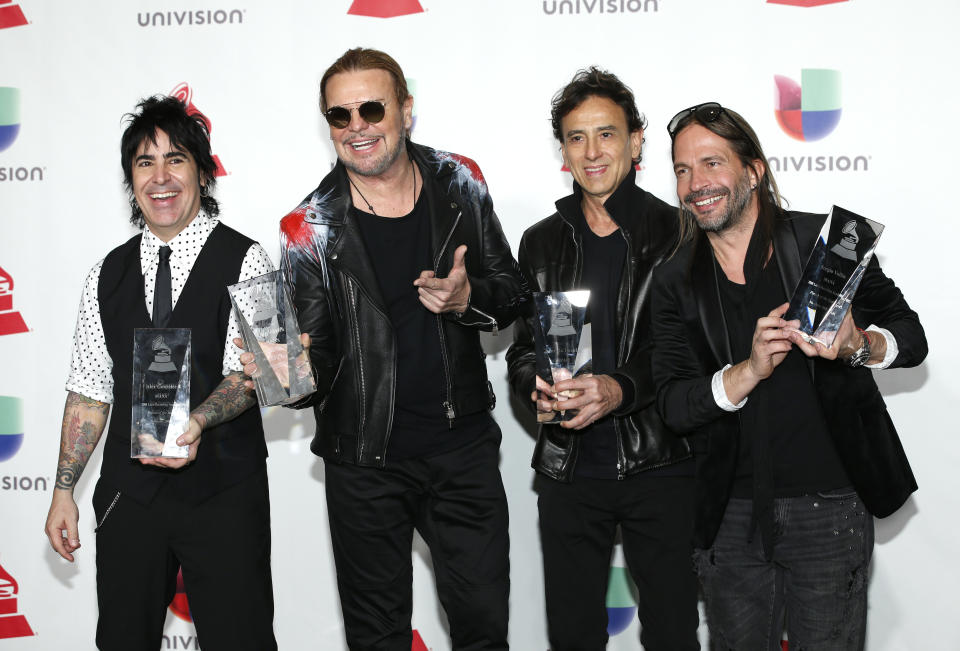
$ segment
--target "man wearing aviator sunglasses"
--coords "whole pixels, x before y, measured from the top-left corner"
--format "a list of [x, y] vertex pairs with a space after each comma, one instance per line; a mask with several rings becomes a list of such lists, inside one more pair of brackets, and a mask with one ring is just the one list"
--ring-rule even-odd
[[864, 648], [868, 569], [873, 547], [873, 516], [885, 517], [898, 509], [917, 486], [872, 374], [864, 370], [918, 365], [928, 352], [923, 327], [895, 285], [872, 259], [831, 349], [806, 343], [794, 329], [799, 323], [781, 318], [826, 216], [783, 210], [778, 189], [755, 133], [743, 117], [713, 102], [684, 109], [668, 123], [685, 244], [655, 272], [653, 286], [653, 365], [659, 411], [669, 426], [691, 440], [697, 456], [696, 563], [706, 598], [712, 649], [777, 650], [785, 627], [792, 649], [853, 650]]
[[308, 336], [318, 392], [294, 407], [314, 407], [317, 428], [311, 449], [324, 459], [327, 506], [347, 643], [351, 649], [411, 649], [412, 537], [416, 528], [431, 549], [439, 597], [449, 620], [453, 649], [508, 649], [509, 553], [507, 505], [498, 466], [500, 431], [490, 413], [493, 403], [479, 331], [497, 332], [513, 321], [528, 292], [495, 213], [482, 175], [473, 160], [410, 142], [413, 101], [398, 63], [382, 51], [360, 48], [347, 51], [322, 75], [320, 103], [338, 159], [336, 166], [281, 224], [282, 265], [302, 329]]

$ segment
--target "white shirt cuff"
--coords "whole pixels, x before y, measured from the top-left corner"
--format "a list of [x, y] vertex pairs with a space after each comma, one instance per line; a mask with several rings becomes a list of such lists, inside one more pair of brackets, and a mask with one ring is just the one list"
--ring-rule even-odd
[[727, 364], [713, 375], [711, 385], [714, 399], [717, 405], [725, 411], [732, 412], [737, 411], [745, 405], [748, 399], [746, 396], [739, 404], [732, 403], [728, 398], [723, 383], [723, 373], [733, 365]]
[[886, 341], [886, 350], [884, 359], [878, 363], [872, 364], [865, 364], [866, 367], [873, 369], [884, 369], [889, 367], [898, 355], [899, 351], [896, 340], [890, 331], [871, 324], [866, 330], [876, 332], [882, 335]]

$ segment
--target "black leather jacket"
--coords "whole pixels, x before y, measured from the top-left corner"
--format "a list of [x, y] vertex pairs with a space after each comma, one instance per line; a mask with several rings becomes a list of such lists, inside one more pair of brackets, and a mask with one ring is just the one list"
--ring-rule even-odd
[[[617, 434], [618, 478], [685, 460], [691, 456], [689, 444], [666, 429], [656, 410], [654, 386], [650, 366], [649, 313], [649, 292], [654, 267], [668, 257], [676, 244], [678, 222], [676, 209], [636, 186], [633, 170], [604, 204], [627, 243], [627, 256], [617, 302], [617, 330], [621, 335], [616, 347], [617, 379], [630, 383], [624, 398], [633, 397], [614, 412], [614, 423]], [[580, 288], [582, 268], [581, 237], [575, 226], [582, 193], [575, 183], [574, 194], [556, 201], [557, 212], [526, 230], [519, 248], [520, 266], [533, 291], [566, 291]], [[567, 482], [572, 481], [582, 433], [552, 425], [541, 425], [532, 463], [534, 469], [554, 479]], [[536, 364], [533, 343], [534, 307], [528, 304], [515, 328], [515, 339], [507, 354], [511, 390], [519, 401], [536, 411], [530, 397], [535, 385]]]
[[[339, 161], [316, 190], [281, 221], [281, 267], [288, 284], [301, 329], [311, 335], [311, 357], [318, 391], [293, 407], [314, 406], [317, 426], [311, 450], [326, 459], [383, 468], [392, 424], [395, 397], [396, 345], [393, 329], [357, 224], [348, 216], [352, 202], [345, 168]], [[446, 397], [442, 407], [450, 420], [493, 408], [494, 402], [478, 331], [496, 331], [512, 323], [528, 292], [500, 226], [480, 170], [471, 159], [407, 142], [407, 149], [423, 176], [422, 200], [427, 199], [431, 225], [431, 248], [436, 276], [445, 277], [452, 265], [453, 253], [460, 244], [468, 245], [465, 261], [471, 288], [470, 307], [461, 315], [450, 313], [437, 316], [445, 370]]]

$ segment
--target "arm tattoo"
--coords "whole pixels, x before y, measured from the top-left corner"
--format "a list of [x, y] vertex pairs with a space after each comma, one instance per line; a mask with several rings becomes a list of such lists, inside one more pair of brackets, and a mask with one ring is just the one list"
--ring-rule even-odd
[[252, 390], [246, 388], [243, 383], [246, 378], [242, 372], [234, 372], [226, 376], [223, 380], [204, 402], [193, 411], [192, 415], [199, 417], [204, 430], [233, 419], [257, 403], [255, 395]]
[[73, 489], [103, 432], [111, 405], [94, 400], [70, 391], [67, 396], [62, 425], [60, 450], [55, 487], [62, 489]]

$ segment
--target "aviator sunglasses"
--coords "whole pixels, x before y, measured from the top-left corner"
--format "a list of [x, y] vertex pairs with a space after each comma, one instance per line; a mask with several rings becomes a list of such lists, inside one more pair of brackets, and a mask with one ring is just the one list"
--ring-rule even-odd
[[711, 123], [717, 121], [722, 114], [727, 113], [730, 121], [747, 139], [755, 152], [760, 152], [761, 150], [757, 142], [723, 106], [716, 102], [707, 102], [683, 110], [679, 112], [672, 118], [668, 124], [667, 129], [671, 139], [674, 139], [680, 122], [690, 115], [694, 115], [703, 124]]
[[324, 112], [324, 116], [329, 125], [335, 128], [344, 128], [350, 123], [352, 111], [356, 110], [361, 118], [366, 122], [372, 124], [379, 123], [385, 117], [385, 106], [384, 102], [377, 100], [370, 100], [362, 103], [357, 107], [349, 109], [344, 106], [335, 106], [330, 108]]

